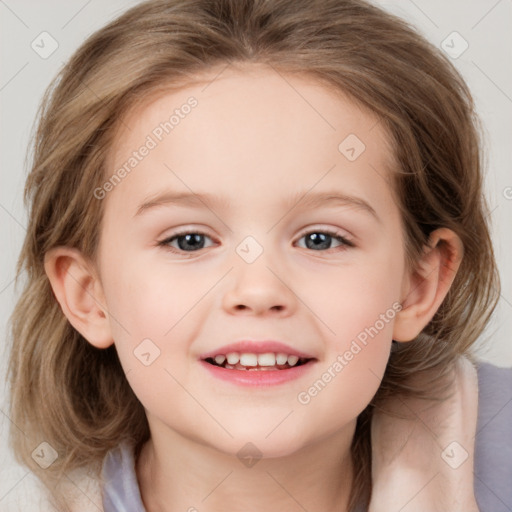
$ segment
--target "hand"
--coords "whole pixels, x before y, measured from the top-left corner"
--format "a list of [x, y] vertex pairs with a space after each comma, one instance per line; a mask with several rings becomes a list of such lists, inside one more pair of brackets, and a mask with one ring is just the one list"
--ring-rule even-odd
[[[442, 402], [397, 397], [387, 401], [374, 412], [371, 429], [372, 441], [372, 496], [368, 512], [479, 512], [474, 495], [473, 481], [474, 449], [478, 408], [478, 384], [476, 370], [467, 358], [460, 358], [448, 378], [453, 378], [450, 388], [452, 394]], [[429, 375], [413, 376], [412, 382], [416, 385], [424, 385], [428, 389]], [[384, 414], [384, 409], [401, 417]]]

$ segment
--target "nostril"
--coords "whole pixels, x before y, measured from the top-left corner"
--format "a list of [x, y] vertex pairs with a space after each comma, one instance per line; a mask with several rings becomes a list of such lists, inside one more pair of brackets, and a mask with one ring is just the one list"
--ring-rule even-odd
[[[249, 309], [248, 306], [241, 304], [237, 305], [235, 307], [236, 310], [242, 310]], [[273, 306], [269, 309], [274, 310], [281, 311], [285, 308], [284, 307], [283, 305], [275, 305], [277, 306]]]

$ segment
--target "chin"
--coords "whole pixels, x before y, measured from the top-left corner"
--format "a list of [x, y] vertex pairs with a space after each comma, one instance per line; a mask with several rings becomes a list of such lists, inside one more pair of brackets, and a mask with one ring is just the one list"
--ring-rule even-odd
[[[220, 439], [210, 440], [208, 444], [213, 448], [227, 455], [236, 457], [242, 460], [246, 456], [267, 459], [281, 458], [290, 456], [298, 452], [308, 444], [308, 439], [303, 436], [293, 434], [282, 425], [276, 428], [276, 422], [274, 422], [272, 427], [259, 429], [254, 428], [236, 429], [228, 429], [234, 437], [222, 436], [222, 442], [219, 443]], [[314, 442], [314, 440], [309, 440], [309, 442]]]

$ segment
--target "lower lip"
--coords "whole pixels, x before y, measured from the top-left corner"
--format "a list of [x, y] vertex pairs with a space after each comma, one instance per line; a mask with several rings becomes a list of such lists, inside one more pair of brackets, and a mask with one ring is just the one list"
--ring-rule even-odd
[[210, 364], [201, 359], [201, 364], [215, 377], [238, 385], [249, 386], [269, 386], [281, 384], [297, 379], [309, 372], [316, 361], [312, 360], [302, 365], [282, 370], [242, 370], [228, 369]]

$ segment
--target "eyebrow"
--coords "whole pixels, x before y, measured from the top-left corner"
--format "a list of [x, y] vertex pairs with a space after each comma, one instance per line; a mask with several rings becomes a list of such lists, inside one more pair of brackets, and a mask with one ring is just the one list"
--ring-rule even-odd
[[[361, 198], [334, 191], [313, 193], [305, 190], [305, 192], [299, 192], [288, 197], [285, 201], [285, 207], [290, 211], [296, 208], [300, 210], [310, 208], [316, 208], [326, 206], [350, 206], [369, 214], [380, 222], [380, 220], [375, 210], [368, 202]], [[156, 207], [163, 206], [179, 205], [192, 207], [207, 208], [211, 210], [220, 209], [228, 209], [230, 203], [227, 198], [222, 197], [209, 193], [196, 193], [167, 191], [158, 195], [146, 199], [138, 208], [134, 216], [138, 216]]]

